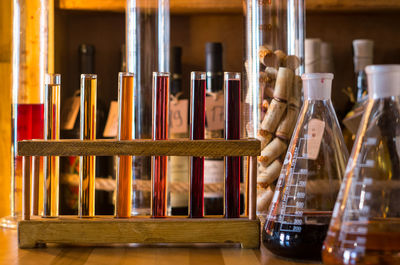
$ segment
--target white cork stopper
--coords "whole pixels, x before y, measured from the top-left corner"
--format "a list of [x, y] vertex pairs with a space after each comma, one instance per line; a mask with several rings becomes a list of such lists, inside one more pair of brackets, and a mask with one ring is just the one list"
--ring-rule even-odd
[[317, 38], [307, 38], [309, 39], [305, 39], [305, 72], [308, 73], [312, 73], [319, 72], [320, 70], [320, 63], [321, 53], [320, 48], [321, 44], [321, 40]]
[[304, 94], [304, 98], [310, 100], [329, 100], [331, 97], [331, 90], [333, 77], [333, 73], [309, 73], [302, 75]]
[[320, 67], [320, 72], [325, 73], [329, 73], [334, 71], [333, 62], [333, 58], [332, 47], [331, 43], [325, 42], [321, 42], [320, 51], [321, 56]]
[[373, 99], [384, 98], [394, 96], [400, 96], [400, 65], [371, 65], [366, 67], [365, 71], [366, 70], [368, 82], [368, 93], [369, 97]]
[[364, 68], [368, 65], [372, 64], [373, 58], [373, 49], [374, 43], [372, 40], [366, 39], [355, 39], [357, 40], [353, 40], [354, 60], [354, 68], [355, 72], [358, 72], [364, 70]]

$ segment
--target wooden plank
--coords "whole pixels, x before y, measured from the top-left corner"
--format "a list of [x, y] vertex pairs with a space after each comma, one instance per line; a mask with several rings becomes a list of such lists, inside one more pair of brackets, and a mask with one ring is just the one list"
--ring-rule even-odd
[[249, 195], [249, 201], [248, 205], [249, 209], [249, 219], [251, 220], [255, 220], [256, 218], [256, 213], [257, 205], [256, 207], [257, 201], [257, 157], [250, 157], [250, 172], [248, 184], [249, 186], [248, 188], [250, 192]]
[[22, 198], [23, 198], [22, 206], [23, 214], [22, 212], [23, 218], [23, 220], [29, 220], [30, 218], [30, 205], [31, 207], [30, 200], [30, 157], [26, 156], [25, 156], [23, 157], [22, 158], [22, 170], [23, 174], [22, 179], [23, 177], [23, 187], [22, 194], [23, 194]]
[[8, 1], [0, 1], [0, 77], [1, 83], [0, 88], [0, 92], [2, 96], [2, 102], [0, 105], [0, 154], [1, 158], [0, 163], [0, 217], [10, 215], [11, 169], [11, 157], [10, 153], [11, 147], [11, 48], [12, 14], [11, 5], [12, 1], [6, 0]]
[[[306, 5], [307, 11], [381, 11], [400, 10], [400, 1], [396, 0], [350, 0], [307, 0]], [[170, 0], [170, 7], [171, 13], [181, 14], [202, 13], [242, 13], [243, 9], [243, 5], [242, 0], [221, 0], [217, 1], [209, 0], [193, 0], [189, 1], [185, 0]], [[125, 8], [126, 0], [59, 0], [59, 6], [61, 9], [74, 10], [111, 11], [116, 12], [124, 12]]]
[[22, 141], [18, 143], [18, 154], [21, 156], [81, 156], [85, 155], [100, 156], [128, 155], [145, 156], [151, 156], [155, 155], [164, 156], [206, 156], [210, 157], [223, 156], [256, 156], [260, 155], [260, 141], [256, 139], [234, 140], [225, 141], [221, 139], [205, 140], [180, 140], [175, 139], [171, 140], [161, 140], [157, 141], [149, 140], [120, 141], [112, 140], [96, 140], [92, 141], [74, 140], [60, 140], [48, 141], [42, 140]]
[[71, 217], [62, 217], [53, 219], [37, 218], [33, 218], [29, 221], [20, 221], [18, 227], [18, 240], [20, 248], [30, 248], [34, 247], [39, 243], [86, 244], [145, 243], [143, 244], [161, 243], [178, 243], [182, 244], [191, 243], [211, 243], [215, 244], [234, 243], [241, 244], [242, 248], [259, 248], [260, 225], [259, 220], [250, 220], [246, 218], [231, 219], [219, 218], [202, 218], [198, 219], [178, 218], [155, 219], [144, 218], [117, 219], [110, 217], [83, 218]]

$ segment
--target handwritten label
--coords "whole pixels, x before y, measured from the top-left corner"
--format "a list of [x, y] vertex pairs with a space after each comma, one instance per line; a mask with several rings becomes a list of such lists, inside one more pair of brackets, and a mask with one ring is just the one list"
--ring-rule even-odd
[[74, 97], [67, 98], [63, 106], [61, 113], [61, 129], [64, 130], [72, 130], [76, 121], [80, 107], [80, 97], [78, 96], [72, 96]]
[[170, 133], [173, 134], [184, 133], [188, 133], [188, 104], [189, 104], [187, 99], [181, 99], [183, 100], [175, 101], [171, 101], [170, 106]]
[[211, 97], [207, 97], [206, 102], [206, 111], [207, 129], [212, 131], [215, 130], [223, 130], [224, 128], [224, 96], [219, 96], [215, 101], [215, 98], [210, 96]]
[[105, 128], [103, 134], [104, 137], [117, 137], [118, 131], [118, 102], [116, 101], [111, 101], [109, 112]]
[[319, 152], [323, 134], [325, 126], [325, 122], [317, 119], [311, 119], [308, 124], [308, 128], [307, 135], [308, 133], [307, 144], [307, 158], [313, 160], [317, 158]]

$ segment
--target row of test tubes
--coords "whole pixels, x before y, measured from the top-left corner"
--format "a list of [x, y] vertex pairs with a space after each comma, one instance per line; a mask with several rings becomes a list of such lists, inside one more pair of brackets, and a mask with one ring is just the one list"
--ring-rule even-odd
[[[153, 72], [153, 93], [152, 140], [168, 140], [169, 102], [169, 95], [170, 73], [160, 72]], [[120, 72], [118, 76], [118, 141], [134, 140], [134, 124], [135, 120], [134, 103], [134, 73]], [[80, 140], [96, 140], [96, 132], [97, 74], [81, 74], [80, 125]], [[225, 140], [240, 140], [240, 121], [241, 77], [240, 73], [224, 72], [225, 108]], [[191, 72], [190, 105], [190, 140], [201, 140], [205, 138], [206, 72]], [[80, 156], [79, 161], [79, 217], [95, 217], [95, 156]], [[115, 213], [115, 218], [131, 218], [132, 196], [132, 183], [133, 171], [132, 156], [123, 156], [117, 157], [117, 187]], [[46, 78], [45, 97], [45, 140], [59, 140], [60, 104], [60, 94], [61, 76], [57, 74], [48, 74]], [[151, 204], [152, 216], [158, 218], [167, 216], [167, 184], [168, 156], [152, 156], [152, 200]], [[225, 218], [240, 218], [240, 177], [241, 157], [225, 157]], [[44, 157], [44, 189], [43, 196], [44, 206], [43, 217], [58, 217], [59, 181], [59, 157]], [[202, 218], [204, 211], [204, 157], [190, 157], [190, 197], [189, 218]]]

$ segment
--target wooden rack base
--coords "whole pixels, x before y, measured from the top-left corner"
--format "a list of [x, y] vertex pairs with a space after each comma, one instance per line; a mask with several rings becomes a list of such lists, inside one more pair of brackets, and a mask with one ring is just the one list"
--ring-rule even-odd
[[231, 243], [236, 243], [240, 244], [242, 248], [259, 248], [260, 225], [259, 220], [250, 220], [246, 218], [231, 219], [219, 218], [190, 219], [184, 218], [169, 218], [163, 219], [141, 218], [117, 219], [110, 217], [81, 218], [73, 217], [45, 218], [35, 217], [28, 221], [20, 221], [18, 228], [18, 239], [20, 248], [33, 248], [44, 243], [77, 244], [100, 244], [133, 243], [149, 244], [156, 243], [178, 243], [182, 244], [189, 243], [212, 243], [216, 244]]
[[[20, 248], [32, 248], [43, 243], [90, 244], [139, 243], [143, 244], [160, 243], [177, 243], [181, 244], [206, 243], [220, 244], [227, 243], [238, 243], [244, 248], [258, 248], [260, 240], [260, 223], [256, 216], [256, 189], [257, 157], [260, 153], [260, 142], [255, 139], [245, 139], [241, 140], [169, 140], [156, 141], [146, 140], [123, 141], [105, 140], [86, 141], [74, 140], [43, 141], [22, 141], [18, 143], [18, 155], [22, 156], [23, 164], [23, 220], [18, 223], [18, 239]], [[117, 219], [110, 216], [106, 217], [84, 218], [72, 217], [42, 218], [37, 216], [37, 207], [31, 211], [30, 190], [32, 180], [31, 173], [31, 157], [46, 156], [90, 156], [88, 155], [101, 156], [130, 155], [137, 156], [152, 156], [157, 155], [172, 156], [248, 156], [250, 165], [248, 177], [246, 181], [246, 218], [229, 219], [221, 218], [206, 218], [194, 219], [182, 217], [168, 217], [164, 219], [142, 218]], [[34, 197], [34, 204], [39, 203]], [[39, 192], [33, 192], [36, 197]]]

